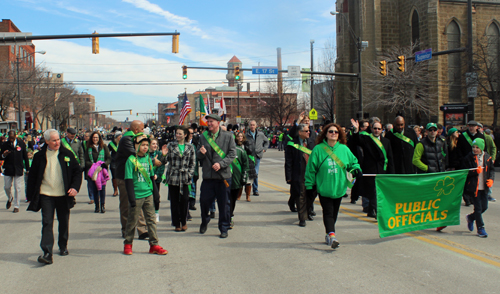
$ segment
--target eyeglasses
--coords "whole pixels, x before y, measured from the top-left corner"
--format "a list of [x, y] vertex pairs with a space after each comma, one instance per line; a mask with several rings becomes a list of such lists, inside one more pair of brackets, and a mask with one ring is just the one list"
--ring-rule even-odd
[[429, 131], [434, 132], [438, 131], [436, 130], [438, 129], [429, 129]]
[[333, 134], [339, 134], [339, 131], [333, 130], [329, 130], [328, 133]]
[[309, 130], [302, 130], [302, 132], [310, 133], [309, 132], [311, 131]]
[[374, 127], [371, 129], [376, 130], [382, 130], [382, 128], [376, 128]]

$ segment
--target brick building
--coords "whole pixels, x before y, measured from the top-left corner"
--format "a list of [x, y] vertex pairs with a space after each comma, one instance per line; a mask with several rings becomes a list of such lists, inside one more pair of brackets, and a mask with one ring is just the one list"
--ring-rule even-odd
[[[467, 46], [467, 1], [461, 0], [336, 0], [336, 10], [344, 15], [357, 36], [363, 41], [369, 41], [369, 46], [362, 53], [363, 79], [371, 78], [365, 69], [368, 63], [378, 63], [383, 52], [394, 46], [409, 46], [412, 41], [420, 41], [420, 49], [432, 48], [433, 53]], [[448, 103], [467, 104], [467, 96], [465, 78], [468, 56], [465, 52], [433, 57], [428, 63], [428, 70], [436, 77], [428, 88], [436, 97], [436, 102], [430, 115], [414, 115], [415, 119], [413, 123], [424, 124], [431, 120], [443, 123], [444, 118], [438, 107]], [[481, 1], [473, 1], [472, 19], [474, 52], [477, 48], [476, 42], [482, 38], [498, 38], [500, 34], [500, 0], [485, 0]], [[357, 72], [358, 65], [356, 44], [350, 34], [350, 30], [343, 17], [337, 16], [337, 72]], [[337, 97], [336, 113], [338, 122], [347, 125], [351, 117], [355, 117], [358, 110], [358, 100], [357, 84], [339, 82], [336, 89]], [[490, 125], [493, 120], [493, 108], [488, 98], [479, 96], [475, 101], [475, 119]], [[388, 113], [381, 109], [363, 109], [371, 116], [377, 115], [385, 122], [392, 121], [396, 113]], [[499, 42], [491, 51], [497, 60], [500, 53]]]

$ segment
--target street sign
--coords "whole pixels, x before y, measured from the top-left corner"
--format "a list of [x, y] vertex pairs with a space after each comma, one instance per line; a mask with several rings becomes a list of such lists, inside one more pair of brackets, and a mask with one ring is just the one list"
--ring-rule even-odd
[[19, 32], [11, 33], [13, 32], [9, 32], [7, 33], [0, 33], [0, 45], [20, 45], [18, 46], [25, 45], [33, 45], [31, 41], [18, 41], [14, 42], [10, 41], [2, 41], [2, 38], [9, 37], [23, 37], [32, 36], [32, 33], [23, 33]]
[[472, 98], [476, 98], [477, 96], [478, 78], [478, 74], [475, 72], [467, 72], [466, 75], [467, 96], [468, 97]]
[[317, 120], [318, 118], [318, 114], [317, 112], [314, 108], [310, 110], [309, 115], [310, 120]]
[[278, 74], [278, 68], [275, 66], [253, 66], [252, 69], [252, 74]]
[[300, 66], [288, 66], [288, 78], [300, 78], [301, 76], [300, 70]]
[[427, 60], [430, 60], [432, 57], [432, 48], [430, 48], [428, 49], [416, 52], [415, 55], [415, 62], [419, 62]]
[[169, 113], [165, 113], [166, 116], [174, 116], [174, 113], [170, 112]]
[[236, 119], [236, 121], [237, 123], [241, 123], [241, 116], [237, 116]]

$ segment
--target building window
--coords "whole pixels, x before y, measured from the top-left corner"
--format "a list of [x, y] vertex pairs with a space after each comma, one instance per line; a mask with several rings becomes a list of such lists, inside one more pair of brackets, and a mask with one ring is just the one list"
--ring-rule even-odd
[[[461, 92], [461, 68], [460, 53], [448, 54], [448, 74], [449, 96], [449, 102], [462, 102]], [[446, 30], [447, 40], [448, 46], [448, 50], [460, 48], [460, 29], [456, 21], [453, 20], [448, 26]]]
[[[417, 43], [420, 39], [419, 17], [418, 14], [416, 10], [414, 10], [412, 16], [411, 22], [412, 32], [412, 43]], [[416, 48], [416, 52], [420, 50]]]
[[493, 79], [492, 85], [495, 91], [500, 91], [498, 83], [500, 82], [498, 79], [500, 75], [500, 29], [496, 23], [492, 23], [488, 28], [486, 34], [487, 32], [487, 38], [488, 42], [487, 46], [488, 54], [488, 66], [490, 67], [489, 71]]

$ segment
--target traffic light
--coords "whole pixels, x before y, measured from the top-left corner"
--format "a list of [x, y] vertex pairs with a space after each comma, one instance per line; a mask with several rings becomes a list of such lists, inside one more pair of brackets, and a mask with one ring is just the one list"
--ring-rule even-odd
[[178, 53], [179, 51], [179, 35], [172, 35], [172, 53]]
[[[99, 54], [99, 38], [97, 37], [92, 37], [92, 53], [95, 54]], [[91, 34], [98, 34], [95, 30], [94, 33]]]
[[112, 116], [112, 111], [110, 111], [110, 116]]
[[398, 57], [398, 61], [399, 59], [398, 65], [399, 65], [398, 69], [402, 72], [405, 72], [405, 56], [403, 55], [399, 56]]
[[136, 113], [137, 118], [138, 117], [138, 113]]
[[183, 79], [187, 79], [187, 66], [184, 65], [182, 68], [183, 68]]
[[384, 76], [387, 76], [387, 62], [386, 60], [382, 60], [381, 62], [380, 60], [380, 66], [381, 64], [380, 69], [381, 69], [380, 74]]
[[235, 76], [235, 80], [239, 80], [240, 78], [240, 67], [238, 66], [237, 65], [234, 69], [235, 73], [234, 71]]
[[132, 115], [132, 110], [130, 110], [130, 115]]

